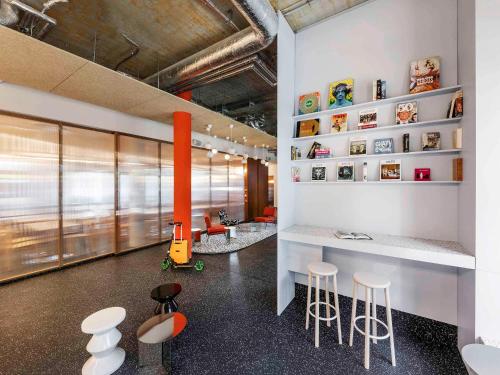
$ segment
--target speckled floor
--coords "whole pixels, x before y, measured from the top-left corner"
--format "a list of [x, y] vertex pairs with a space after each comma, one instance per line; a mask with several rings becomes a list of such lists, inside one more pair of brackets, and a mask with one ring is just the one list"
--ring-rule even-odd
[[[190, 319], [187, 328], [173, 343], [173, 374], [311, 374], [320, 373], [343, 374], [466, 374], [455, 344], [456, 328], [403, 313], [393, 311], [398, 367], [392, 368], [389, 362], [389, 346], [387, 340], [376, 345], [372, 351], [372, 368], [367, 372], [363, 367], [363, 341], [358, 335], [353, 348], [337, 344], [336, 328], [322, 328], [320, 349], [314, 347], [312, 329], [308, 333], [304, 328], [305, 288], [297, 286], [297, 297], [280, 318], [275, 313], [276, 240], [274, 236], [244, 250], [229, 254], [196, 256], [206, 261], [206, 270], [202, 273], [187, 271], [159, 272], [158, 266], [163, 254], [158, 247], [109, 258], [29, 279], [0, 286], [0, 374], [79, 374], [88, 355], [84, 349], [90, 337], [80, 332], [80, 323], [87, 315], [101, 308], [117, 305], [127, 309], [127, 318], [119, 327], [124, 336], [120, 344], [127, 352], [126, 362], [116, 374], [135, 374], [137, 370], [137, 346], [135, 335], [137, 327], [152, 314], [155, 304], [149, 297], [150, 290], [162, 282], [175, 281], [182, 284], [183, 290], [178, 299], [181, 310]], [[348, 337], [350, 299], [342, 297], [340, 301], [344, 340]], [[381, 308], [378, 314], [384, 316]]]

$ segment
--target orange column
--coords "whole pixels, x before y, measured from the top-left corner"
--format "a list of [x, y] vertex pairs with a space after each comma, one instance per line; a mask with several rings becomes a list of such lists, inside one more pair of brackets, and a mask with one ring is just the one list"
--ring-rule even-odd
[[183, 223], [183, 239], [188, 239], [188, 250], [189, 258], [191, 258], [191, 165], [191, 114], [186, 112], [174, 112], [173, 116], [174, 130], [174, 221], [179, 221]]

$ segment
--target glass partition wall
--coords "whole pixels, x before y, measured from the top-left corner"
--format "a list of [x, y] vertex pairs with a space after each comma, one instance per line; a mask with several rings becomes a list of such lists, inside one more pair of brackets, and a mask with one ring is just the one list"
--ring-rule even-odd
[[[170, 238], [171, 229], [168, 224], [173, 218], [173, 145], [165, 142], [67, 125], [0, 115], [0, 281], [7, 280], [88, 259], [159, 243]], [[202, 217], [206, 212], [218, 223], [218, 210], [225, 208], [229, 216], [244, 220], [244, 170], [240, 157], [231, 156], [230, 161], [225, 160], [222, 152], [209, 159], [205, 149], [192, 148], [192, 227], [206, 228]]]

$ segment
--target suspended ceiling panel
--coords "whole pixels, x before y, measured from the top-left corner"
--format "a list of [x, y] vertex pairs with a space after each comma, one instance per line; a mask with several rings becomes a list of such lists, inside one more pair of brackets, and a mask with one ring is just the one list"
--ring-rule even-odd
[[245, 135], [251, 145], [267, 144], [273, 147], [276, 146], [276, 138], [223, 115], [177, 97], [119, 73], [7, 28], [0, 26], [0, 42], [2, 46], [9, 46], [14, 53], [0, 53], [0, 80], [45, 91], [153, 120], [171, 124], [172, 112], [177, 111], [186, 111], [193, 115], [193, 130], [204, 134], [206, 124], [213, 123], [212, 133], [221, 137], [228, 135], [228, 125], [234, 123], [234, 134], [241, 137]]

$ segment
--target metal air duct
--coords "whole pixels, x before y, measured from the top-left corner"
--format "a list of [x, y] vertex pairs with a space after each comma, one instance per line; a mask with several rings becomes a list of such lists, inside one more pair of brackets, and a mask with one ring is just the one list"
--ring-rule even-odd
[[188, 80], [226, 65], [253, 54], [267, 47], [274, 39], [278, 30], [278, 21], [276, 13], [268, 0], [230, 0], [250, 24], [249, 27], [183, 60], [152, 75], [144, 80], [144, 82], [163, 89], [167, 89], [179, 82]]
[[8, 26], [15, 25], [18, 21], [19, 20], [18, 11], [8, 0], [0, 0], [0, 25]]

